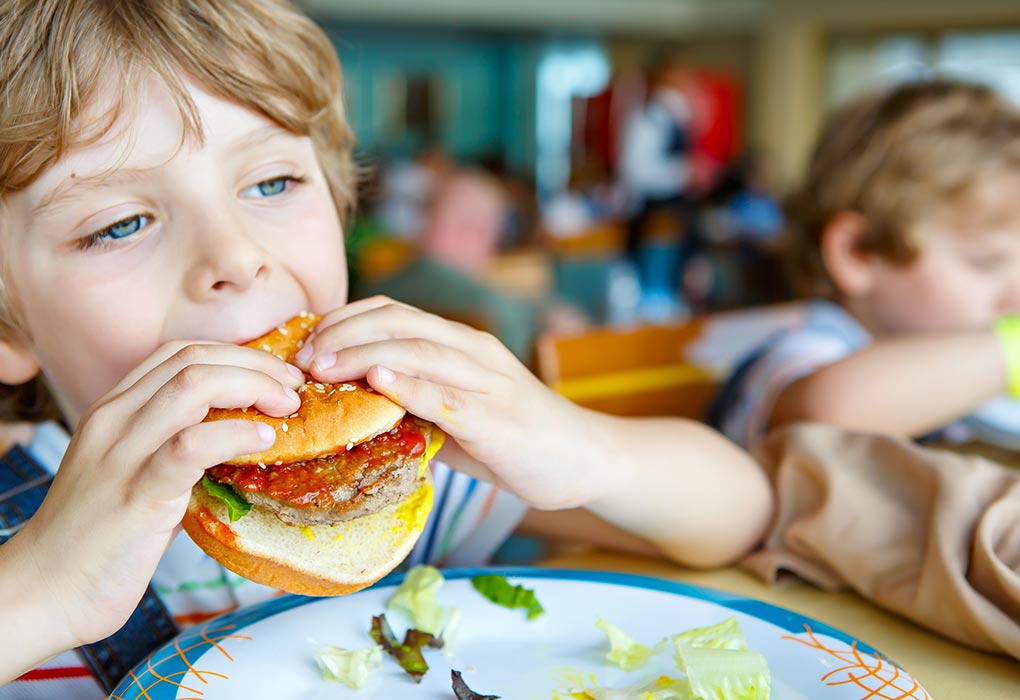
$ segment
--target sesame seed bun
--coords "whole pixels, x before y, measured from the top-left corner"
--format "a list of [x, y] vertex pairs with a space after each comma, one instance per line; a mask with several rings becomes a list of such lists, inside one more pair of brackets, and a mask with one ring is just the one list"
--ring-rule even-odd
[[[307, 377], [298, 411], [287, 418], [273, 418], [253, 409], [211, 410], [206, 421], [241, 419], [263, 422], [276, 429], [276, 441], [269, 450], [229, 460], [235, 471], [222, 465], [209, 469], [206, 476], [250, 504], [250, 511], [231, 523], [227, 505], [201, 483], [195, 484], [182, 525], [194, 542], [224, 567], [250, 580], [293, 593], [321, 596], [345, 594], [367, 587], [397, 566], [410, 552], [423, 529], [432, 504], [432, 486], [427, 464], [442, 443], [442, 432], [430, 424], [408, 416], [403, 408], [359, 382], [320, 384]], [[247, 346], [262, 349], [290, 363], [319, 319], [316, 315], [302, 314]], [[218, 480], [214, 474], [226, 471], [241, 475], [236, 479]], [[328, 500], [337, 499], [333, 505], [323, 506], [305, 493]], [[280, 482], [286, 482], [289, 497], [279, 495]], [[323, 493], [323, 488], [341, 483], [345, 488]], [[301, 519], [305, 511], [314, 511], [315, 518]], [[398, 461], [407, 468], [387, 469]]]

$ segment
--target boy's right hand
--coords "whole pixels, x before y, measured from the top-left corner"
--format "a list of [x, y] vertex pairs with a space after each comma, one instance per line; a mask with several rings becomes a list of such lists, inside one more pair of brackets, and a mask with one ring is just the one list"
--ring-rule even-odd
[[25, 584], [38, 586], [33, 598], [51, 611], [50, 622], [67, 632], [52, 653], [107, 637], [121, 627], [136, 606], [186, 510], [192, 486], [201, 478], [205, 469], [235, 456], [264, 450], [276, 440], [272, 427], [251, 421], [202, 422], [210, 408], [252, 407], [278, 418], [296, 411], [301, 401], [294, 390], [304, 382], [300, 371], [266, 352], [225, 344], [175, 342], [163, 346], [83, 415], [48, 494], [37, 514], [12, 541], [24, 562]]

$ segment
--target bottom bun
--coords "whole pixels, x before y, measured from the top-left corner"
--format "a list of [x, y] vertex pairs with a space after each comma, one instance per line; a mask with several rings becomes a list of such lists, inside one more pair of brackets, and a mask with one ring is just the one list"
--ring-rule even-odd
[[426, 468], [419, 487], [408, 497], [373, 514], [329, 526], [296, 526], [286, 524], [269, 510], [256, 506], [236, 522], [229, 522], [226, 506], [208, 493], [200, 482], [193, 488], [183, 527], [196, 544], [224, 567], [252, 581], [292, 593], [315, 596], [343, 595], [367, 587], [398, 566], [410, 552], [421, 533], [432, 505], [433, 492], [430, 474]]

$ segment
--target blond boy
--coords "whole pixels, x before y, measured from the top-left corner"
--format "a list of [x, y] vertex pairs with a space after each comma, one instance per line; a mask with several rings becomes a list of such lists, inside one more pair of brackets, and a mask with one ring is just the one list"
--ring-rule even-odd
[[919, 438], [932, 435], [965, 440], [980, 417], [974, 411], [996, 396], [1020, 392], [1020, 334], [1015, 316], [1020, 306], [1020, 112], [986, 87], [951, 81], [911, 83], [863, 97], [833, 114], [824, 128], [801, 187], [789, 207], [791, 258], [806, 293], [814, 297], [803, 327], [770, 340], [739, 368], [716, 401], [715, 420], [730, 437], [745, 445], [753, 444], [771, 427], [797, 421], [823, 421], [851, 429]]
[[[59, 654], [53, 668], [76, 670], [57, 691], [43, 682], [16, 682], [5, 688], [20, 698], [96, 696], [98, 688], [69, 650], [108, 637], [130, 617], [155, 573], [156, 592], [181, 625], [218, 611], [225, 602], [240, 606], [275, 594], [220, 574], [229, 585], [216, 590], [188, 584], [187, 576], [217, 568], [175, 532], [194, 484], [206, 468], [238, 454], [264, 449], [276, 436], [250, 421], [202, 423], [210, 407], [253, 406], [276, 417], [295, 411], [301, 372], [265, 353], [237, 346], [305, 309], [325, 314], [299, 362], [323, 382], [362, 377], [416, 414], [437, 423], [452, 437], [440, 458], [464, 473], [437, 466], [435, 476], [454, 493], [492, 495], [492, 509], [477, 509], [463, 532], [437, 530], [454, 512], [438, 504], [421, 542], [452, 542], [451, 560], [480, 562], [516, 525], [528, 526], [528, 508], [557, 512], [540, 522], [589, 541], [672, 557], [687, 564], [712, 565], [737, 558], [757, 541], [770, 517], [771, 497], [764, 478], [748, 457], [705, 428], [680, 420], [624, 420], [581, 410], [548, 391], [493, 337], [380, 297], [348, 304], [342, 222], [352, 203], [351, 135], [341, 110], [339, 65], [327, 38], [282, 0], [91, 2], [87, 0], [1, 0], [0, 5], [0, 245], [4, 261], [0, 379], [9, 386], [43, 385], [73, 436], [43, 503], [18, 533], [0, 546], [0, 599], [4, 603], [0, 684]], [[418, 550], [411, 560], [432, 560], [435, 550]]]

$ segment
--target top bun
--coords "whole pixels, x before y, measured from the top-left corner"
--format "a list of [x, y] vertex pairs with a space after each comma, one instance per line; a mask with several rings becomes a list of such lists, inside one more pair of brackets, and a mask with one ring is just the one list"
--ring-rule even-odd
[[[276, 432], [276, 440], [272, 447], [262, 452], [239, 456], [225, 463], [233, 465], [268, 465], [304, 461], [343, 451], [392, 429], [402, 420], [406, 412], [403, 408], [359, 382], [328, 384], [307, 381], [299, 391], [302, 402], [297, 412], [285, 418], [274, 418], [252, 409], [212, 409], [206, 417], [207, 421], [242, 419], [258, 421], [271, 426]], [[244, 345], [269, 352], [287, 362], [291, 362], [318, 321], [318, 316], [304, 312], [262, 337]]]

